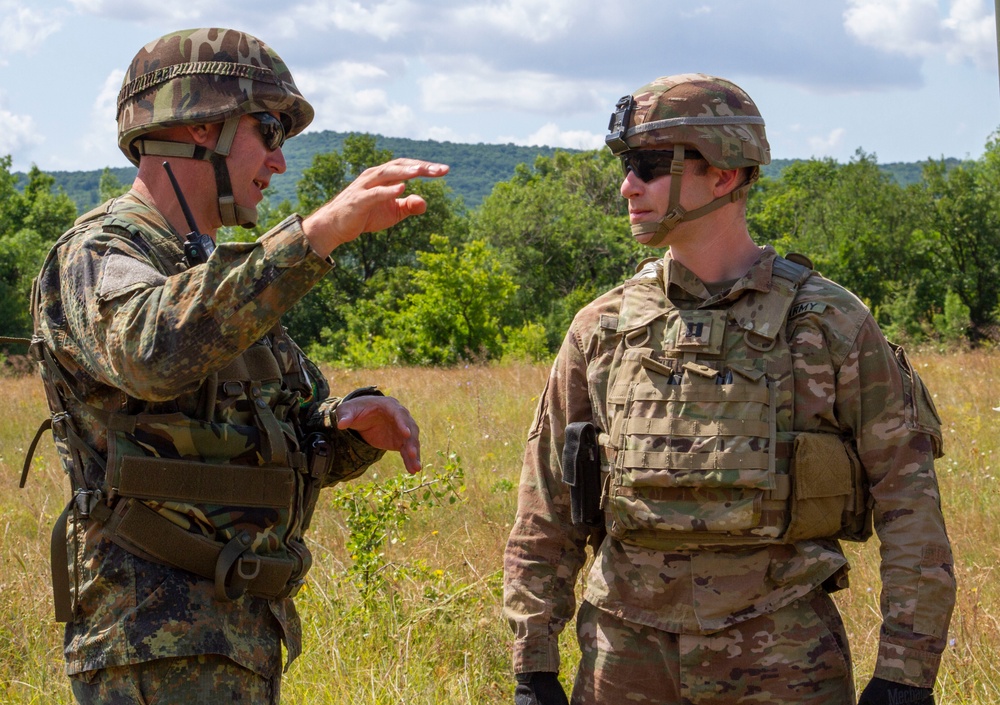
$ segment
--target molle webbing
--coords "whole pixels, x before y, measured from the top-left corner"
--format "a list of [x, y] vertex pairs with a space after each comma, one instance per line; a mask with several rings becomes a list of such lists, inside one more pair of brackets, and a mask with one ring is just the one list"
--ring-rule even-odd
[[[666, 297], [660, 278], [633, 280], [626, 288], [615, 332], [621, 336], [608, 382], [608, 414], [611, 426], [603, 452], [612, 474], [607, 499], [609, 533], [622, 541], [664, 551], [715, 545], [756, 545], [783, 541], [784, 533], [794, 527], [797, 535], [818, 536], [805, 524], [820, 526], [814, 514], [798, 512], [794, 502], [802, 498], [806, 510], [818, 507], [835, 518], [835, 527], [821, 536], [835, 535], [843, 488], [839, 482], [835, 492], [811, 479], [797, 485], [793, 468], [800, 453], [792, 427], [794, 390], [791, 354], [783, 334], [787, 318], [800, 286], [812, 274], [807, 268], [776, 257], [769, 291], [747, 291], [728, 309], [677, 309]], [[849, 463], [839, 463], [838, 472], [849, 476]], [[832, 443], [843, 446], [835, 434], [812, 434], [827, 436]], [[838, 464], [831, 450], [831, 465]]]

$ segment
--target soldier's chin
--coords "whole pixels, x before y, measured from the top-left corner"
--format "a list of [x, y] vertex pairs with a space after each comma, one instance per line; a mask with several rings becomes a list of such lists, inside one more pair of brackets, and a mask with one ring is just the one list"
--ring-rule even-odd
[[631, 225], [632, 235], [636, 242], [643, 245], [656, 248], [662, 248], [666, 246], [666, 233], [660, 234], [658, 223], [643, 223]]

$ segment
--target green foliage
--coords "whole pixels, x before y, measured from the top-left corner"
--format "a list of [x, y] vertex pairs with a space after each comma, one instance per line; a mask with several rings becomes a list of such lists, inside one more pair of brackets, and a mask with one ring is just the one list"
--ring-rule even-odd
[[935, 245], [932, 253], [935, 266], [926, 275], [936, 278], [941, 288], [955, 293], [968, 308], [972, 325], [977, 328], [993, 321], [992, 313], [1000, 299], [1000, 239], [996, 236], [1000, 228], [1000, 132], [992, 136], [982, 159], [950, 170], [942, 162], [931, 162], [924, 169], [925, 180], [921, 190], [929, 202], [928, 232]]
[[511, 310], [513, 316], [501, 320], [503, 325], [516, 328], [532, 321], [542, 324], [550, 334], [561, 337], [575, 311], [569, 311], [561, 304], [576, 291], [599, 293], [622, 282], [642, 257], [653, 252], [636, 246], [629, 233], [625, 203], [618, 192], [621, 174], [617, 161], [606, 150], [581, 153], [556, 152], [553, 157], [539, 157], [532, 168], [520, 166], [510, 181], [498, 184], [470, 220], [470, 239], [485, 241], [496, 250], [518, 287]]
[[896, 283], [888, 295], [882, 306], [874, 311], [876, 318], [884, 321], [882, 328], [884, 333], [889, 340], [902, 344], [922, 342], [927, 337], [920, 321], [924, 313], [920, 308], [914, 284], [905, 285]]
[[499, 321], [509, 306], [517, 286], [503, 269], [494, 252], [479, 240], [452, 247], [444, 236], [431, 236], [430, 251], [416, 252], [419, 267], [403, 269], [403, 277], [384, 277], [385, 288], [372, 299], [359, 301], [347, 315], [347, 334], [341, 363], [349, 366], [401, 364], [447, 365], [463, 360], [500, 358], [502, 344]]
[[544, 326], [535, 322], [529, 322], [517, 329], [505, 328], [504, 334], [505, 340], [503, 347], [502, 361], [506, 363], [527, 362], [536, 362], [543, 361], [551, 357], [547, 332]]
[[955, 292], [950, 291], [946, 294], [943, 312], [934, 316], [933, 320], [935, 330], [943, 342], [954, 345], [965, 342], [971, 323], [970, 313], [969, 309]]
[[[779, 180], [764, 178], [748, 203], [748, 223], [756, 240], [772, 244], [782, 253], [796, 250], [812, 258], [820, 272], [851, 290], [869, 304], [891, 338], [918, 341], [928, 336], [954, 338], [962, 320], [954, 303], [948, 304], [949, 291], [969, 309], [966, 333], [982, 330], [992, 322], [1000, 291], [1000, 238], [995, 237], [1000, 221], [1000, 146], [994, 136], [981, 160], [959, 164], [954, 160], [930, 161], [923, 164], [923, 180], [904, 187], [876, 164], [875, 156], [859, 151], [847, 165], [827, 159], [792, 163], [783, 169]], [[943, 309], [950, 305], [955, 314], [948, 325]]]
[[98, 188], [98, 200], [101, 203], [126, 193], [130, 188], [130, 184], [122, 182], [116, 173], [109, 168], [105, 168], [101, 173]]
[[[348, 531], [346, 546], [352, 562], [346, 573], [369, 606], [378, 596], [385, 596], [389, 585], [403, 575], [413, 570], [413, 566], [391, 563], [387, 547], [406, 542], [400, 529], [412, 519], [414, 513], [446, 504], [451, 505], [459, 501], [464, 490], [464, 473], [457, 455], [451, 454], [446, 457], [439, 453], [445, 462], [440, 470], [428, 466], [418, 475], [396, 475], [380, 481], [376, 475], [372, 482], [343, 484], [332, 490], [332, 505], [345, 513], [345, 523]], [[417, 566], [423, 571], [426, 566]]]
[[25, 229], [13, 234], [0, 238], [0, 319], [2, 327], [0, 335], [20, 337], [30, 337], [32, 330], [30, 311], [31, 282], [39, 270], [50, 245], [37, 231]]
[[748, 206], [748, 221], [753, 235], [761, 242], [773, 244], [780, 254], [794, 250], [810, 257], [822, 273], [845, 286], [874, 307], [880, 306], [897, 284], [913, 281], [912, 274], [927, 267], [927, 246], [914, 236], [919, 224], [918, 194], [904, 189], [878, 168], [874, 156], [859, 151], [847, 165], [841, 165], [830, 159], [797, 162], [783, 171], [780, 182], [765, 181]]
[[[252, 241], [293, 212], [307, 214], [336, 196], [366, 169], [392, 159], [396, 146], [407, 156], [451, 163], [448, 179], [417, 180], [406, 188], [427, 200], [427, 212], [379, 233], [366, 234], [334, 250], [335, 268], [282, 318], [294, 337], [317, 358], [339, 366], [447, 364], [471, 360], [544, 360], [556, 351], [573, 316], [582, 306], [628, 278], [641, 259], [663, 253], [638, 246], [629, 235], [626, 202], [620, 195], [621, 167], [607, 150], [588, 152], [394, 140], [370, 134], [309, 133], [286, 145], [287, 177], [273, 182], [259, 208], [259, 223], [253, 230], [223, 228], [219, 241]], [[994, 134], [982, 159], [929, 161], [918, 165], [878, 165], [875, 155], [859, 150], [846, 165], [827, 159], [774, 161], [751, 193], [746, 213], [753, 238], [782, 252], [800, 252], [812, 258], [820, 272], [858, 294], [891, 336], [901, 340], [983, 338], [997, 329], [1000, 290], [1000, 139]], [[0, 313], [7, 316], [9, 333], [27, 334], [26, 309], [18, 309], [47, 246], [73, 219], [72, 201], [54, 185], [63, 182], [34, 168], [26, 175], [10, 174], [10, 158], [0, 162], [0, 240], [20, 235], [0, 248]], [[105, 169], [90, 187], [97, 201], [121, 193], [134, 170]], [[479, 199], [457, 198], [450, 188], [470, 170], [493, 189]], [[969, 311], [965, 326], [958, 303]], [[479, 206], [467, 212], [465, 201]]]
[[[446, 184], [433, 180], [419, 180], [408, 184], [404, 195], [417, 194], [425, 199], [428, 210], [418, 218], [411, 218], [381, 232], [366, 234], [337, 248], [332, 255], [336, 265], [324, 281], [304, 298], [297, 309], [285, 318], [292, 335], [308, 344], [323, 341], [325, 352], [320, 356], [329, 359], [342, 355], [346, 337], [342, 332], [349, 327], [354, 308], [364, 301], [372, 301], [379, 293], [379, 280], [373, 281], [380, 273], [384, 278], [390, 270], [414, 267], [417, 263], [417, 252], [429, 250], [431, 234], [450, 234], [454, 240], [461, 227], [460, 207], [453, 207]], [[299, 213], [307, 214], [333, 198], [364, 170], [393, 159], [392, 152], [376, 148], [376, 141], [373, 135], [350, 135], [344, 141], [342, 153], [319, 154], [314, 157], [312, 166], [306, 169], [299, 185]]]
[[11, 157], [0, 158], [0, 322], [0, 335], [23, 337], [29, 336], [32, 329], [29, 310], [31, 282], [39, 270], [49, 246], [71, 225], [76, 216], [75, 206], [65, 194], [54, 190], [55, 183], [53, 177], [40, 171], [37, 167], [32, 167], [22, 193], [16, 187], [17, 179], [10, 173]]

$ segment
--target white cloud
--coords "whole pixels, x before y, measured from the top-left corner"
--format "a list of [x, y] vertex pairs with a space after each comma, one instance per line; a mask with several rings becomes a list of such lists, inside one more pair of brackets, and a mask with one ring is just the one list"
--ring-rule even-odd
[[966, 58], [972, 61], [977, 67], [993, 72], [997, 64], [996, 24], [995, 15], [991, 14], [988, 7], [984, 7], [982, 0], [954, 0], [948, 17], [943, 24], [955, 37], [948, 47], [948, 58], [953, 61], [959, 61]]
[[40, 135], [32, 116], [15, 114], [2, 105], [2, 96], [0, 96], [0, 155], [9, 155], [44, 143], [44, 138]]
[[[22, 51], [29, 52], [41, 44], [47, 37], [60, 29], [64, 12], [40, 11], [36, 8], [30, 8], [24, 3], [11, 0], [0, 0], [0, 41], [4, 54], [9, 54]], [[0, 65], [6, 65], [6, 61], [0, 59]]]
[[334, 28], [357, 34], [365, 34], [374, 36], [384, 41], [404, 33], [410, 26], [410, 20], [416, 11], [414, 4], [411, 0], [389, 0], [374, 4], [370, 2], [363, 3], [352, 0], [318, 0], [314, 2], [300, 6], [294, 12], [301, 22], [307, 22], [310, 29]]
[[526, 70], [503, 72], [495, 69], [478, 59], [468, 57], [465, 61], [457, 62], [420, 80], [423, 109], [438, 112], [460, 112], [509, 110], [513, 112], [528, 112], [544, 114], [571, 114], [604, 108], [608, 101], [601, 93], [602, 87], [594, 81], [570, 79], [564, 76]]
[[680, 10], [680, 16], [684, 18], [693, 18], [699, 16], [710, 15], [714, 12], [711, 7], [707, 5], [702, 5], [695, 8]]
[[863, 44], [887, 52], [914, 58], [930, 58], [942, 55], [952, 62], [971, 61], [979, 68], [991, 70], [996, 66], [995, 18], [983, 0], [950, 0], [948, 16], [942, 17], [938, 0], [848, 0], [849, 7], [844, 13], [844, 22], [846, 30]]
[[562, 130], [557, 124], [549, 122], [540, 128], [526, 138], [513, 137], [500, 140], [526, 146], [546, 146], [560, 148], [589, 150], [598, 149], [605, 145], [604, 134], [597, 134], [582, 130]]
[[577, 14], [586, 14], [586, 4], [580, 0], [502, 0], [502, 2], [493, 2], [462, 7], [454, 11], [454, 17], [459, 25], [479, 28], [485, 25], [493, 27], [503, 33], [526, 39], [536, 43], [546, 42], [568, 35]]
[[818, 157], [833, 156], [840, 150], [844, 143], [846, 132], [845, 128], [835, 128], [825, 136], [809, 137], [808, 142], [809, 146], [812, 151], [812, 156]]
[[222, 4], [219, 0], [201, 0], [197, 3], [167, 2], [160, 0], [69, 0], [69, 4], [79, 13], [128, 21], [148, 22], [196, 22], [206, 14], [216, 9], [223, 9]]
[[377, 66], [355, 62], [338, 62], [318, 71], [297, 71], [296, 83], [304, 95], [308, 96], [316, 111], [316, 120], [309, 128], [313, 130], [360, 131], [394, 135], [403, 133], [413, 122], [413, 112], [411, 108], [390, 98], [388, 90], [391, 78], [387, 71]]
[[[114, 163], [122, 158], [117, 149], [117, 127], [116, 118], [117, 98], [125, 73], [122, 69], [116, 69], [105, 78], [100, 91], [91, 108], [90, 126], [80, 140], [81, 160], [86, 163]], [[87, 168], [81, 165], [81, 169]]]

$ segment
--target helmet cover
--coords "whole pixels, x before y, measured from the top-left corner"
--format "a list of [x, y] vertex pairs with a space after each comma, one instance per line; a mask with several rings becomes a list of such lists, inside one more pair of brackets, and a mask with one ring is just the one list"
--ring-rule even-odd
[[677, 143], [696, 150], [712, 165], [722, 169], [730, 169], [763, 165], [770, 163], [770, 149], [765, 135], [764, 122], [755, 104], [746, 92], [728, 80], [703, 74], [679, 74], [655, 79], [619, 101], [609, 126], [608, 145], [616, 155], [631, 149], [666, 149]]
[[118, 146], [132, 163], [138, 164], [140, 153], [132, 146], [135, 140], [152, 131], [179, 125], [219, 122], [252, 112], [278, 112], [282, 117], [288, 138], [298, 134], [313, 120], [314, 110], [296, 87], [288, 67], [271, 48], [251, 35], [231, 29], [203, 28], [172, 32], [144, 46], [135, 56], [124, 78], [117, 102]]

